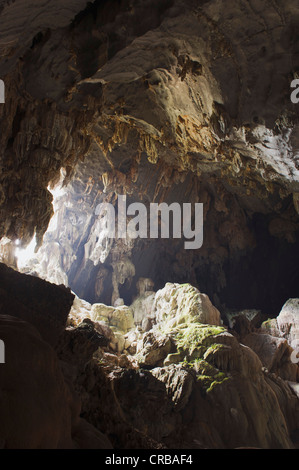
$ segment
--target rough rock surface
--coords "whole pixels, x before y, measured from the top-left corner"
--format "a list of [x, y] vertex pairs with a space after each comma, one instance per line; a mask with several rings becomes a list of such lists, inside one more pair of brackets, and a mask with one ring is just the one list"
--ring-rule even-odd
[[1, 395], [0, 408], [0, 418], [1, 422], [0, 437], [1, 447], [5, 449], [60, 449], [91, 448], [106, 449], [112, 447], [108, 439], [87, 422], [80, 417], [80, 399], [69, 386], [62, 372], [56, 353], [48, 343], [43, 340], [35, 327], [24, 321], [17, 318], [1, 314], [0, 319], [0, 336], [5, 344], [6, 363], [0, 365], [1, 369], [0, 390]]
[[[296, 388], [298, 377], [298, 367], [290, 361], [291, 348], [285, 339], [272, 337], [259, 331], [250, 333], [241, 344], [238, 340], [239, 334], [220, 325], [203, 324], [199, 320], [199, 307], [189, 299], [197, 298], [199, 292], [191, 286], [165, 285], [162, 311], [167, 312], [148, 332], [140, 331], [136, 353], [120, 355], [108, 348], [101, 348], [87, 364], [84, 373], [77, 375], [74, 382], [83, 404], [83, 415], [101, 431], [107, 434], [116, 447], [131, 448], [137, 445], [148, 448], [228, 448], [247, 447], [272, 448], [293, 448], [297, 440], [292, 440], [298, 430], [299, 420], [299, 404]], [[186, 317], [181, 305], [196, 305], [198, 310], [190, 308], [190, 315]], [[155, 297], [161, 301], [162, 295], [158, 290]], [[178, 297], [182, 302], [173, 303]]]
[[[169, 308], [170, 316], [162, 316], [162, 310], [157, 309], [159, 321], [147, 332], [135, 328], [125, 335], [129, 306], [113, 307], [96, 304], [87, 310], [83, 301], [83, 312], [109, 313], [103, 323], [87, 318], [78, 325], [68, 325], [59, 337], [55, 349], [43, 339], [34, 326], [23, 320], [5, 316], [3, 309], [0, 318], [0, 336], [5, 342], [7, 364], [1, 364], [3, 371], [0, 381], [2, 396], [8, 386], [16, 390], [13, 395], [9, 394], [0, 405], [2, 425], [0, 438], [3, 448], [145, 448], [149, 449], [170, 448], [233, 448], [245, 446], [264, 448], [294, 448], [292, 437], [299, 429], [299, 401], [296, 390], [296, 379], [289, 366], [289, 347], [285, 339], [271, 338], [260, 346], [258, 340], [265, 339], [268, 335], [251, 333], [247, 339], [247, 345], [243, 344], [223, 326], [199, 322], [201, 318], [215, 320], [215, 309], [208, 299], [191, 286], [167, 284], [156, 296], [165, 311]], [[114, 311], [123, 312], [122, 335], [125, 339], [131, 334], [137, 344], [137, 351], [123, 353], [113, 348], [113, 338], [106, 322], [113, 317]], [[59, 288], [41, 280], [36, 281], [46, 289], [59, 292]], [[26, 283], [32, 279], [18, 273]], [[39, 296], [33, 288], [32, 295]]]
[[178, 325], [190, 321], [196, 321], [200, 323], [214, 325], [221, 325], [221, 319], [220, 312], [214, 307], [206, 294], [201, 293], [195, 288], [189, 284], [181, 285], [177, 284], [167, 283], [165, 287], [156, 293], [152, 313], [153, 316], [157, 325], [161, 323], [171, 326], [173, 328]]
[[74, 296], [65, 286], [57, 286], [33, 276], [25, 276], [10, 268], [0, 263], [0, 315], [3, 313], [19, 318], [28, 322], [35, 326], [45, 341], [53, 345], [57, 342], [59, 335], [63, 332], [67, 322], [68, 314], [73, 302]]
[[103, 337], [92, 331], [93, 326], [86, 324], [72, 332], [65, 329], [67, 317], [74, 297], [67, 288], [53, 285], [40, 279], [18, 273], [4, 265], [0, 265], [1, 282], [0, 297], [0, 338], [5, 344], [5, 363], [0, 363], [0, 419], [1, 423], [0, 436], [1, 447], [6, 449], [105, 448], [111, 448], [111, 443], [102, 433], [80, 417], [81, 403], [70, 379], [73, 372], [59, 361], [59, 355], [64, 362], [70, 358], [75, 358], [76, 368], [90, 360], [94, 351], [101, 345], [106, 344]]
[[243, 343], [251, 348], [259, 357], [266, 368], [271, 372], [276, 373], [284, 379], [294, 382], [299, 381], [299, 367], [291, 361], [291, 355], [293, 350], [286, 339], [274, 337], [266, 334], [251, 333], [243, 339]]
[[[205, 349], [204, 357], [157, 368], [153, 364], [130, 368], [107, 362], [100, 366], [96, 359], [88, 364], [85, 375], [78, 379], [77, 386], [83, 402], [83, 415], [111, 438], [115, 445], [122, 448], [130, 448], [137, 443], [136, 431], [163, 446], [171, 448], [231, 448], [243, 446], [250, 446], [262, 448], [292, 448], [293, 444], [290, 435], [298, 428], [299, 408], [298, 398], [288, 383], [263, 368], [258, 356], [249, 348], [238, 343], [237, 339], [229, 333], [219, 333], [211, 346]], [[132, 438], [132, 429], [136, 430]], [[218, 349], [212, 346], [218, 344]], [[122, 432], [125, 428], [127, 435]]]
[[299, 299], [297, 298], [295, 299], [289, 299], [284, 305], [276, 320], [279, 330], [283, 336], [288, 340], [289, 344], [295, 347], [299, 347]]

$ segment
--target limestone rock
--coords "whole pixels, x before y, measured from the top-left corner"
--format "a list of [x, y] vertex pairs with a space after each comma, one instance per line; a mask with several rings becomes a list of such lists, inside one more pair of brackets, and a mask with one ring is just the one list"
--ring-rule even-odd
[[[0, 310], [33, 323], [41, 336], [33, 335], [17, 370], [20, 382], [16, 385], [13, 370], [4, 385], [3, 430], [11, 433], [11, 421], [18, 423], [14, 438], [23, 446], [110, 446], [78, 418], [79, 408], [65, 377], [50, 350], [65, 333], [70, 338], [63, 358], [70, 364], [82, 360], [83, 373], [73, 377], [83, 405], [81, 414], [112, 438], [117, 448], [224, 448], [233, 447], [292, 448], [291, 434], [298, 429], [298, 396], [282, 376], [291, 377], [283, 342], [270, 339], [265, 353], [251, 336], [252, 345], [276, 373], [267, 372], [255, 351], [238, 340], [253, 332], [248, 319], [236, 320], [233, 335], [223, 330], [218, 309], [254, 306], [275, 317], [278, 307], [298, 289], [299, 107], [290, 100], [290, 82], [298, 76], [298, 0], [274, 2], [166, 0], [91, 2], [84, 0], [36, 1], [29, 7], [25, 0], [3, 1], [0, 7], [0, 74], [5, 83], [5, 103], [0, 104], [0, 237], [4, 237], [0, 247], [1, 260], [21, 269], [16, 247], [24, 248], [35, 236], [39, 250], [23, 268], [33, 275], [25, 280], [0, 267]], [[133, 202], [204, 203], [204, 244], [199, 250], [185, 250], [184, 239], [110, 239], [95, 209], [102, 201], [116, 206], [117, 195], [124, 194]], [[155, 286], [166, 286], [155, 295], [152, 318], [149, 314], [150, 294], [137, 309], [135, 318], [146, 334], [131, 341], [127, 335], [135, 327], [133, 309], [113, 305], [122, 297], [128, 304], [137, 293], [142, 297], [153, 287], [147, 276], [151, 276]], [[295, 299], [290, 300], [276, 323], [279, 336], [293, 345], [298, 341]], [[101, 322], [105, 323], [115, 353], [107, 370], [97, 358], [89, 360]], [[41, 283], [35, 276], [45, 277], [52, 282], [67, 285], [79, 296], [100, 308], [75, 307], [75, 329], [64, 332], [73, 297], [70, 290]], [[142, 368], [126, 369], [122, 350], [134, 350], [139, 341]], [[95, 321], [94, 330], [78, 327], [81, 314]], [[14, 334], [22, 349], [28, 332]], [[12, 446], [11, 441], [0, 435], [0, 446]], [[156, 368], [160, 381], [148, 368]], [[34, 370], [26, 371], [32, 359]]]
[[285, 338], [277, 338], [266, 334], [252, 333], [243, 338], [244, 344], [251, 348], [259, 357], [264, 367], [265, 367], [271, 372], [276, 373], [284, 379], [290, 381], [296, 381], [299, 377], [299, 370], [297, 365], [291, 362], [290, 358], [292, 351], [292, 349]]
[[7, 267], [3, 264], [0, 264], [0, 297], [1, 313], [8, 313], [13, 316], [29, 322], [36, 327], [44, 339], [52, 345], [56, 344], [60, 335], [64, 330], [69, 312], [73, 302], [74, 296], [71, 291], [63, 286], [57, 286], [36, 277], [22, 274]]
[[126, 343], [126, 340], [124, 336], [123, 332], [118, 331], [116, 330], [110, 343], [111, 348], [115, 351], [119, 353], [121, 353], [124, 351]]
[[147, 328], [146, 327], [146, 320], [152, 318], [152, 314], [153, 306], [155, 298], [155, 293], [148, 291], [139, 295], [133, 302], [131, 306], [132, 312], [133, 310], [134, 321], [136, 325], [143, 325], [143, 329]]
[[238, 317], [244, 317], [248, 320], [249, 324], [253, 327], [257, 327], [259, 323], [261, 320], [261, 311], [253, 309], [243, 309], [245, 310], [233, 311], [227, 311], [225, 312], [225, 316], [228, 322], [229, 329], [233, 329], [236, 323]]
[[5, 449], [37, 449], [90, 448], [112, 448], [109, 440], [89, 424], [80, 418], [80, 400], [70, 388], [63, 375], [54, 349], [42, 339], [35, 327], [26, 322], [11, 316], [0, 315], [0, 336], [5, 343], [6, 361], [1, 367], [0, 392], [1, 390], [0, 416], [1, 422], [0, 439]]
[[291, 346], [298, 347], [299, 343], [299, 299], [295, 298], [294, 299], [290, 299], [283, 305], [282, 309], [277, 318], [277, 325], [282, 335], [286, 338], [288, 342]]
[[193, 389], [194, 379], [194, 374], [187, 370], [181, 366], [175, 366], [169, 365], [168, 367], [160, 368], [156, 368], [151, 371], [152, 375], [160, 381], [166, 385], [167, 394], [171, 399], [174, 405], [174, 409], [178, 412], [182, 410], [186, 407]]
[[174, 328], [182, 323], [195, 322], [206, 324], [217, 325], [221, 325], [221, 319], [219, 311], [213, 306], [208, 296], [199, 292], [197, 289], [189, 284], [185, 284], [167, 283], [163, 289], [159, 290], [156, 294], [153, 309], [153, 315], [157, 324], [160, 325], [164, 324], [165, 328]]
[[126, 306], [113, 307], [102, 304], [93, 304], [91, 310], [91, 317], [93, 321], [103, 321], [109, 325], [107, 326], [113, 327], [123, 333], [126, 333], [130, 330], [135, 327], [133, 315], [131, 308]]
[[137, 349], [137, 345], [138, 341], [142, 339], [143, 336], [137, 327], [135, 330], [131, 330], [124, 336], [125, 340], [125, 349], [126, 349], [131, 353], [135, 354]]
[[170, 353], [171, 347], [171, 342], [169, 337], [161, 335], [152, 331], [150, 331], [143, 336], [143, 339], [138, 342], [137, 347], [137, 360], [140, 366], [149, 366], [153, 367], [165, 359], [166, 356]]
[[234, 336], [227, 332], [221, 332], [216, 335], [208, 337], [208, 343], [204, 353], [201, 356], [204, 360], [215, 366], [220, 370], [229, 372], [233, 371], [238, 372], [239, 376], [244, 376], [250, 378], [261, 372], [262, 368], [262, 364], [256, 353], [248, 347], [238, 342]]
[[91, 359], [93, 354], [99, 347], [103, 347], [108, 345], [109, 339], [105, 336], [98, 333], [93, 323], [90, 319], [86, 319], [75, 328], [68, 327], [60, 337], [56, 349], [59, 358], [60, 358], [67, 362], [71, 363], [77, 367], [82, 367]]
[[265, 321], [261, 324], [260, 331], [262, 333], [268, 334], [272, 336], [279, 337], [281, 337], [281, 333], [278, 327], [276, 318], [272, 318], [274, 319], [269, 319]]
[[75, 295], [75, 296], [68, 318], [68, 324], [74, 325], [76, 326], [80, 324], [85, 318], [90, 318], [91, 314], [91, 304]]
[[172, 364], [176, 364], [181, 363], [184, 361], [185, 357], [185, 355], [180, 352], [177, 352], [169, 354], [168, 355], [165, 359], [163, 364], [164, 366], [168, 366]]
[[140, 296], [141, 296], [147, 292], [148, 292], [152, 293], [153, 291], [154, 283], [152, 279], [148, 278], [139, 278], [139, 279], [136, 284], [136, 287]]

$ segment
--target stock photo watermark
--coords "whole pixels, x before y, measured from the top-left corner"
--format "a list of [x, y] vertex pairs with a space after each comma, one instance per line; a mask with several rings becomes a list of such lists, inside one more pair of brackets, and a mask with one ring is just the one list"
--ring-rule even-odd
[[0, 104], [6, 103], [5, 102], [5, 85], [3, 80], [0, 80]]
[[295, 78], [291, 83], [291, 88], [295, 88], [295, 90], [291, 93], [290, 98], [292, 103], [294, 104], [298, 104], [299, 102], [299, 78]]
[[5, 346], [4, 341], [0, 339], [0, 364], [4, 364], [5, 362]]
[[[149, 215], [146, 206], [142, 203], [131, 203], [127, 208], [126, 195], [118, 195], [117, 220], [116, 224], [116, 218], [115, 207], [109, 203], [101, 203], [96, 206], [95, 214], [104, 218], [105, 231], [108, 238], [146, 238], [155, 239], [159, 238], [159, 231], [161, 238], [173, 238], [180, 239], [183, 237], [188, 240], [184, 242], [184, 249], [200, 249], [203, 243], [203, 203], [184, 203], [181, 205], [175, 202], [169, 205], [166, 203], [150, 203]], [[128, 221], [127, 216], [136, 216]], [[192, 225], [192, 218], [194, 222]]]

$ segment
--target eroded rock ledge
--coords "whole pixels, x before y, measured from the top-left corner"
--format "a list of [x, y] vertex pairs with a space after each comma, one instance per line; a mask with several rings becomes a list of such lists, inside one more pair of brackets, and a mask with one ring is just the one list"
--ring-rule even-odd
[[[73, 296], [69, 291], [36, 278], [32, 278], [1, 266], [2, 297], [11, 301], [1, 304], [0, 335], [6, 346], [6, 363], [1, 365], [2, 370], [0, 384], [3, 397], [0, 408], [1, 422], [0, 440], [3, 448], [173, 448], [226, 448], [249, 447], [289, 449], [297, 446], [296, 437], [299, 422], [298, 365], [290, 359], [293, 349], [288, 341], [298, 340], [298, 298], [288, 302], [273, 326], [273, 320], [256, 324], [253, 312], [240, 312], [230, 317], [230, 327], [225, 325], [218, 310], [213, 306], [208, 297], [189, 284], [168, 284], [158, 292], [147, 291], [130, 306], [109, 307], [103, 304], [89, 304], [76, 298], [66, 322]], [[13, 288], [17, 294], [20, 315], [14, 308]], [[33, 315], [26, 305], [28, 294], [35, 308]], [[56, 302], [60, 295], [65, 301], [58, 311]], [[41, 331], [46, 327], [46, 332], [53, 334], [45, 337]], [[148, 310], [143, 309], [142, 304], [147, 299]], [[56, 322], [53, 329], [52, 317], [55, 312]], [[38, 301], [40, 294], [45, 299], [43, 303]], [[7, 387], [15, 393], [6, 394]], [[5, 287], [8, 279], [10, 288]], [[57, 322], [63, 329], [57, 329]]]
[[[232, 448], [248, 446], [263, 448], [292, 448], [298, 444], [295, 439], [298, 428], [299, 406], [297, 387], [299, 376], [299, 367], [294, 361], [296, 353], [285, 338], [285, 328], [278, 329], [273, 337], [266, 329], [269, 322], [262, 323], [259, 311], [234, 312], [229, 328], [225, 325], [218, 310], [212, 305], [208, 297], [189, 284], [180, 285], [168, 283], [163, 289], [154, 294], [150, 291], [135, 300], [131, 306], [109, 307], [99, 304], [79, 309], [79, 298], [75, 309], [71, 309], [68, 328], [74, 332], [85, 323], [105, 335], [110, 344], [97, 350], [83, 373], [77, 373], [76, 386], [83, 399], [83, 415], [108, 435], [113, 434], [117, 421], [123, 430], [131, 426], [166, 448]], [[117, 446], [133, 448], [139, 440], [125, 439], [121, 432], [114, 441]], [[296, 323], [291, 316], [289, 327], [296, 334]], [[232, 316], [227, 313], [224, 319], [227, 324]], [[147, 311], [142, 305], [147, 298]], [[285, 318], [284, 307], [280, 318]]]

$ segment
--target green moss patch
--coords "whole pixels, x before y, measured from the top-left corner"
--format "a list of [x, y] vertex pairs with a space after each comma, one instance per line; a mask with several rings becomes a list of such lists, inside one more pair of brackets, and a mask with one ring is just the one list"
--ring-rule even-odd
[[197, 381], [205, 391], [207, 393], [211, 392], [215, 387], [220, 385], [229, 380], [229, 377], [225, 373], [220, 371], [212, 365], [206, 361], [201, 359], [197, 359], [187, 362], [186, 360], [184, 363], [185, 367], [192, 369], [196, 372], [196, 379]]
[[182, 325], [178, 327], [175, 336], [175, 340], [179, 351], [185, 352], [188, 356], [192, 356], [196, 350], [199, 354], [198, 357], [202, 356], [208, 347], [210, 347], [213, 343], [217, 343], [215, 336], [221, 333], [226, 331], [223, 327], [207, 325], [195, 323], [191, 323], [188, 325]]

